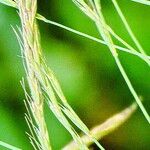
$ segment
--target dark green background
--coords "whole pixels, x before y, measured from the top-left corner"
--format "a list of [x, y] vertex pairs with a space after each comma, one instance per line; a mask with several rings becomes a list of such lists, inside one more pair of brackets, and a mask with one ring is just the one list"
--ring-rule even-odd
[[[106, 119], [131, 104], [134, 100], [127, 87], [107, 47], [63, 30], [54, 26], [39, 22], [41, 33], [41, 40], [43, 51], [49, 65], [55, 73], [59, 80], [63, 90], [70, 104], [89, 128], [101, 123]], [[15, 35], [11, 27], [17, 28], [20, 24], [18, 15], [16, 10], [0, 4], [0, 140], [10, 143], [26, 150], [32, 150], [32, 148], [25, 133], [27, 131], [28, 133], [28, 128], [24, 119], [24, 113], [26, 112], [23, 100], [24, 100], [24, 94], [20, 84], [20, 81], [25, 75], [20, 56], [20, 49]], [[150, 142], [150, 129], [147, 122], [138, 108], [136, 113], [121, 127], [117, 130], [104, 138], [101, 142], [106, 149], [113, 150], [142, 150], [148, 150]], [[82, 13], [78, 9], [70, 0], [43, 0], [38, 1], [39, 5], [38, 12], [39, 12], [48, 18], [73, 28], [89, 34], [98, 37], [97, 31], [93, 23]], [[146, 51], [150, 56], [150, 6], [145, 6], [141, 4], [137, 4], [128, 0], [121, 0], [119, 3], [125, 15], [135, 34]], [[127, 72], [135, 88], [139, 95], [143, 96], [145, 109], [146, 108], [150, 114], [150, 73], [149, 68], [145, 62], [134, 56], [132, 56], [123, 52], [119, 52], [121, 61]], [[53, 115], [46, 107], [46, 118], [50, 135], [51, 142], [54, 150], [58, 150], [68, 142], [70, 141], [71, 137]], [[103, 11], [107, 20], [107, 22], [115, 31], [118, 34], [133, 46], [134, 46], [115, 10], [110, 0], [103, 0], [102, 3]], [[4, 150], [1, 146], [0, 150]]]

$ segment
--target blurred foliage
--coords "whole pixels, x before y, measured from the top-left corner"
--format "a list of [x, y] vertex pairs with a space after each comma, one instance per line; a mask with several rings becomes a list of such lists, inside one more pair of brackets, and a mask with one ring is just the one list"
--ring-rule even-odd
[[[62, 88], [69, 102], [89, 128], [102, 122], [113, 114], [124, 108], [133, 102], [133, 98], [130, 93], [114, 62], [114, 61], [107, 47], [68, 32], [53, 26], [40, 22], [39, 23], [41, 34], [41, 41], [45, 56], [49, 65], [55, 73], [59, 80], [62, 86]], [[15, 9], [0, 5], [0, 89], [0, 140], [4, 141], [22, 148], [26, 150], [32, 149], [25, 132], [29, 132], [24, 117], [25, 109], [23, 100], [24, 98], [24, 94], [19, 81], [25, 76], [25, 75], [20, 55], [20, 49], [11, 26], [15, 27], [20, 26], [18, 14]], [[149, 150], [149, 138], [150, 132], [148, 124], [139, 109], [129, 121], [120, 128], [117, 131], [106, 137], [101, 141], [106, 149], [122, 149], [127, 150], [131, 149], [142, 150]], [[98, 37], [98, 34], [92, 22], [78, 10], [71, 0], [39, 0], [39, 8], [38, 12], [50, 19], [54, 20], [63, 24], [94, 36]], [[148, 27], [150, 26], [150, 7], [134, 3], [127, 0], [122, 0], [119, 4], [133, 30], [146, 51], [150, 54], [149, 48], [150, 30]], [[148, 66], [140, 59], [125, 53], [119, 52], [121, 60], [136, 90], [144, 99], [144, 105], [150, 114], [150, 96], [149, 92], [150, 88], [150, 72]], [[50, 136], [54, 150], [58, 150], [63, 146], [70, 141], [71, 137], [57, 120], [46, 106], [45, 109]], [[107, 21], [117, 33], [131, 44], [133, 44], [112, 5], [111, 1], [107, 0], [102, 0], [103, 10], [107, 19]]]

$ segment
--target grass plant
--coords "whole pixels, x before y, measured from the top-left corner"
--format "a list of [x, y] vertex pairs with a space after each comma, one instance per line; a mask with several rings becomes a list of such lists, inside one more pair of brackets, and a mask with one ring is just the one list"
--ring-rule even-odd
[[[131, 83], [120, 61], [118, 51], [119, 50], [126, 52], [133, 55], [137, 56], [142, 59], [148, 64], [150, 63], [150, 56], [146, 55], [146, 54], [133, 33], [118, 4], [116, 0], [112, 0], [113, 3], [129, 34], [136, 46], [139, 51], [138, 51], [131, 46], [111, 29], [111, 27], [107, 24], [103, 15], [102, 8], [99, 0], [90, 0], [85, 2], [84, 0], [72, 0], [79, 8], [82, 11], [94, 22], [102, 39], [102, 40], [78, 31], [53, 21], [47, 19], [41, 15], [37, 13], [37, 0], [21, 0], [17, 1], [7, 0], [0, 0], [0, 3], [13, 7], [18, 9], [22, 27], [17, 30], [14, 29], [19, 43], [21, 48], [23, 63], [25, 70], [29, 88], [30, 88], [30, 92], [27, 92], [26, 89], [24, 79], [21, 83], [23, 87], [25, 94], [26, 99], [25, 104], [27, 109], [27, 113], [25, 117], [30, 130], [28, 134], [31, 143], [34, 149], [39, 150], [51, 150], [52, 148], [49, 137], [47, 126], [45, 119], [44, 110], [44, 106], [45, 102], [48, 104], [49, 108], [64, 127], [69, 132], [73, 139], [70, 143], [61, 149], [68, 150], [72, 149], [75, 150], [79, 149], [84, 150], [89, 149], [89, 146], [94, 143], [102, 150], [106, 149], [99, 143], [100, 139], [112, 132], [125, 122], [133, 113], [136, 109], [138, 104], [147, 121], [150, 123], [150, 118], [139, 97]], [[53, 71], [48, 67], [44, 55], [43, 57], [42, 47], [40, 41], [40, 35], [37, 23], [37, 19], [42, 21], [59, 27], [84, 37], [97, 42], [103, 44], [107, 45], [130, 91], [137, 103], [133, 103], [132, 105], [115, 115], [110, 118], [103, 123], [97, 126], [90, 130], [87, 127], [78, 116], [69, 104]], [[0, 142], [0, 145], [5, 147], [9, 149], [20, 150], [3, 142]], [[114, 44], [112, 36], [125, 46], [125, 48]], [[84, 135], [82, 136], [76, 131], [74, 126], [78, 127], [78, 128]], [[70, 123], [71, 121], [73, 125]]]

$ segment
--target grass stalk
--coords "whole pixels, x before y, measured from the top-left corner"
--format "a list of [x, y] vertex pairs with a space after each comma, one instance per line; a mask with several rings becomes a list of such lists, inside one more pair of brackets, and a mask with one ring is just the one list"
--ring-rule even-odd
[[[120, 71], [130, 91], [137, 103], [143, 114], [145, 118], [148, 122], [150, 125], [150, 117], [142, 103], [137, 94], [131, 83], [131, 82], [128, 77], [119, 59], [118, 55], [117, 50], [114, 45], [113, 41], [109, 32], [107, 23], [106, 22], [101, 9], [101, 5], [99, 1], [99, 0], [90, 1], [88, 2], [92, 5], [88, 7], [95, 13], [93, 18], [92, 19], [95, 23], [98, 30], [103, 39], [107, 44], [108, 48], [109, 48]], [[79, 3], [78, 7], [82, 10], [82, 5], [80, 5], [80, 0], [76, 0], [76, 3]], [[86, 11], [82, 11], [88, 16], [89, 16]]]
[[[101, 44], [107, 45], [108, 44], [104, 41], [100, 39], [87, 34], [74, 29], [69, 27], [53, 21], [47, 19], [41, 15], [37, 14], [37, 19], [38, 19], [45, 22], [53, 25], [66, 30], [81, 36], [91, 40], [97, 42]], [[135, 55], [139, 57], [145, 61], [145, 59], [150, 59], [150, 56], [147, 56], [146, 54], [146, 56], [138, 52], [123, 40], [116, 34], [114, 32], [111, 28], [109, 28], [109, 32], [117, 39], [127, 47], [127, 48], [122, 47], [117, 45], [115, 45], [115, 48], [119, 50], [130, 54]]]
[[100, 13], [96, 14], [99, 16], [95, 23], [96, 23], [96, 25], [100, 33], [104, 39], [108, 44], [108, 46], [112, 54], [119, 69], [129, 89], [131, 93], [135, 99], [138, 105], [142, 112], [149, 124], [150, 124], [150, 117], [142, 103], [135, 90], [132, 85], [130, 80], [127, 75], [120, 61], [118, 56], [117, 51], [115, 48], [112, 40], [108, 30], [107, 27], [107, 23], [106, 25], [105, 19], [101, 10], [101, 7], [99, 2], [97, 1], [99, 0], [93, 0], [96, 2], [94, 3], [96, 11]]
[[133, 2], [142, 3], [140, 4], [150, 5], [150, 1], [148, 0], [132, 0]]
[[[123, 23], [131, 38], [135, 44], [136, 46], [143, 55], [146, 56], [146, 54], [144, 50], [139, 42], [133, 32], [126, 19], [123, 13], [122, 12], [122, 11], [119, 6], [117, 2], [117, 0], [112, 0], [112, 4], [113, 3], [115, 8], [119, 15]], [[150, 67], [150, 60], [146, 59], [145, 60]]]
[[10, 150], [21, 150], [21, 149], [11, 145], [2, 141], [0, 141], [0, 146], [2, 146]]
[[[49, 20], [43, 16], [39, 14], [38, 15], [37, 13], [36, 18], [46, 23], [51, 24], [58, 27], [66, 30], [81, 36], [94, 41], [102, 44], [107, 45], [107, 43], [104, 43], [106, 42], [100, 39], [87, 34], [74, 29], [69, 27], [56, 22], [51, 20]], [[111, 30], [109, 26], [109, 32], [117, 39], [123, 44], [128, 48], [126, 48], [116, 45], [114, 45], [116, 49], [117, 49], [124, 52], [137, 56], [145, 61], [145, 59], [146, 59], [150, 60], [150, 56], [146, 55], [144, 55], [136, 51], [135, 52], [135, 48], [133, 51], [133, 48], [124, 41], [115, 33], [114, 32], [112, 29]], [[15, 2], [11, 0], [0, 0], [0, 3], [7, 5], [11, 7], [17, 8], [17, 6]]]
[[[115, 114], [115, 115], [108, 119], [103, 123], [97, 126], [90, 130], [92, 136], [96, 138], [98, 140], [100, 140], [108, 134], [106, 133], [110, 133], [112, 132], [122, 125], [125, 121], [129, 119], [132, 114], [134, 113], [137, 108], [137, 104], [135, 103], [133, 104], [117, 114]], [[62, 149], [65, 150], [78, 150], [78, 146], [76, 145], [75, 144], [73, 140], [72, 142], [71, 142]], [[82, 135], [82, 139], [87, 146], [89, 146], [93, 143], [92, 142], [88, 136], [84, 135], [83, 137]]]

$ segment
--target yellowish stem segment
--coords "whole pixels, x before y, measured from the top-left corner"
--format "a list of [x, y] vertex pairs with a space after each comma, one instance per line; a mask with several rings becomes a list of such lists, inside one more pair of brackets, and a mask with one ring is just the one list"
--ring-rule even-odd
[[[133, 103], [135, 104], [133, 104], [119, 113], [110, 118], [100, 125], [97, 126], [90, 130], [91, 135], [97, 139], [98, 140], [102, 139], [105, 136], [109, 134], [115, 130], [119, 127], [126, 121], [128, 120], [130, 116], [134, 113], [137, 107], [137, 104]], [[71, 142], [67, 145], [67, 146], [62, 149], [64, 150], [79, 150], [78, 146], [76, 145], [74, 141], [73, 141]], [[82, 139], [84, 143], [88, 146], [89, 146], [93, 143], [89, 137], [85, 135], [81, 137], [83, 138]]]

